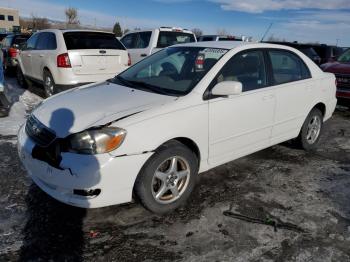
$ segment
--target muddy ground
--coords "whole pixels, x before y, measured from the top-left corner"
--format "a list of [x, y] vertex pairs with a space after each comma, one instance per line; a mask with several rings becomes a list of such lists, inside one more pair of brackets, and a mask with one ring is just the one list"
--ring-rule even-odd
[[51, 260], [60, 261], [350, 261], [350, 110], [343, 108], [337, 110], [333, 118], [326, 123], [319, 148], [316, 152], [308, 153], [295, 148], [289, 143], [278, 145], [247, 157], [226, 164], [201, 175], [198, 184], [187, 205], [169, 215], [159, 216], [150, 213], [137, 203], [91, 210], [80, 209], [61, 204], [48, 196], [35, 186], [27, 176], [21, 165], [17, 156], [15, 135], [0, 135], [0, 261], [47, 261]]

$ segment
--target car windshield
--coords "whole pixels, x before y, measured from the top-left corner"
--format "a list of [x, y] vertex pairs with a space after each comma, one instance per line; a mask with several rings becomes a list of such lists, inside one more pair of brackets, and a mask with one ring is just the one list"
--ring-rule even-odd
[[188, 94], [205, 75], [228, 50], [225, 49], [198, 47], [169, 47], [158, 52], [136, 64], [117, 76], [111, 81], [134, 88], [167, 95], [182, 96]]
[[341, 55], [338, 59], [338, 62], [343, 62], [347, 63], [345, 62], [350, 62], [350, 49], [349, 49]]

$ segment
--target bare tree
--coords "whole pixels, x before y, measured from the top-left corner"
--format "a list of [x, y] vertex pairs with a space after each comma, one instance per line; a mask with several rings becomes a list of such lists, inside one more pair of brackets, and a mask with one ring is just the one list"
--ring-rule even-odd
[[226, 29], [221, 28], [223, 29], [218, 29], [217, 32], [218, 35], [228, 35], [227, 31], [226, 30]]
[[51, 26], [47, 18], [38, 17], [33, 14], [31, 15], [31, 19], [27, 20], [21, 18], [20, 21], [20, 26], [24, 29], [31, 29], [35, 31], [38, 30], [47, 29], [51, 27]]
[[198, 38], [203, 35], [203, 31], [201, 29], [197, 28], [193, 28], [191, 31], [195, 34], [196, 38]]
[[283, 37], [283, 39], [276, 37], [272, 34], [268, 37], [267, 41], [270, 42], [286, 42], [286, 41]]
[[79, 24], [80, 24], [80, 22], [78, 18], [78, 9], [76, 8], [70, 7], [65, 9], [65, 13], [67, 22], [67, 27], [75, 26]]

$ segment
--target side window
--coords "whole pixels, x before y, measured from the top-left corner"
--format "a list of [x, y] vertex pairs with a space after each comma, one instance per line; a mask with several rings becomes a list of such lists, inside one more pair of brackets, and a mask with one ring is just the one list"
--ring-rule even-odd
[[46, 34], [44, 33], [40, 33], [38, 37], [38, 38], [37, 42], [36, 47], [35, 49], [40, 50], [46, 50], [47, 42]]
[[149, 45], [150, 40], [152, 32], [150, 31], [148, 32], [141, 32], [136, 34], [136, 39], [134, 48], [147, 48]]
[[31, 50], [35, 49], [36, 45], [36, 44], [38, 37], [39, 34], [35, 34], [28, 39], [26, 48], [27, 50]]
[[296, 55], [290, 52], [281, 50], [270, 50], [269, 55], [271, 60], [272, 68], [272, 73], [274, 80], [274, 84], [277, 85], [309, 78], [311, 77], [310, 73], [304, 62]]
[[135, 39], [134, 41], [135, 37], [136, 33], [135, 35], [135, 33], [131, 33], [126, 35], [120, 40], [127, 49], [131, 49], [136, 47], [134, 47]]
[[5, 15], [0, 14], [0, 20], [5, 20]]
[[8, 15], [8, 21], [14, 21], [14, 16], [10, 15]]
[[48, 32], [47, 35], [47, 50], [53, 50], [57, 49], [57, 45], [56, 36], [54, 33]]
[[265, 65], [263, 52], [258, 50], [254, 50], [250, 51], [244, 51], [237, 54], [228, 61], [223, 67], [217, 76], [214, 80], [214, 84], [224, 81], [237, 81], [242, 83], [243, 88], [243, 92], [249, 91], [261, 88], [266, 87], [267, 83], [267, 79], [266, 74]]

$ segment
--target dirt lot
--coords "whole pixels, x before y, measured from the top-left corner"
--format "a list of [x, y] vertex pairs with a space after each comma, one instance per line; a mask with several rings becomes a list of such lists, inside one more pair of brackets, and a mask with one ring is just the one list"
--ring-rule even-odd
[[[143, 209], [138, 203], [91, 210], [75, 208], [57, 202], [33, 185], [22, 168], [17, 156], [15, 134], [0, 132], [0, 211], [0, 260], [26, 260], [45, 261], [52, 260], [97, 261], [280, 261], [350, 261], [350, 111], [344, 108], [337, 110], [333, 118], [326, 123], [319, 149], [310, 154], [294, 148], [288, 143], [276, 146], [219, 167], [203, 174], [188, 204], [170, 215], [156, 216]], [[23, 96], [19, 89], [14, 87], [20, 101]]]

